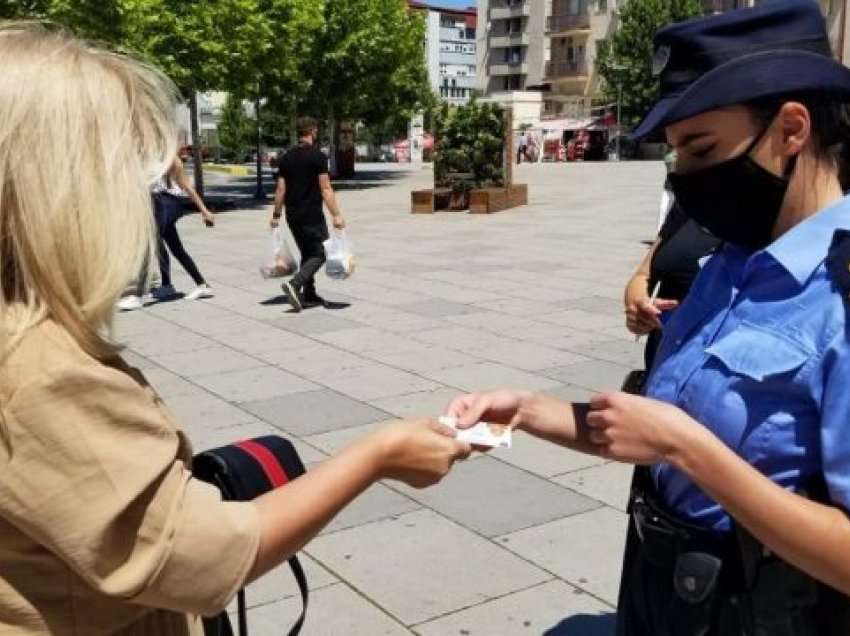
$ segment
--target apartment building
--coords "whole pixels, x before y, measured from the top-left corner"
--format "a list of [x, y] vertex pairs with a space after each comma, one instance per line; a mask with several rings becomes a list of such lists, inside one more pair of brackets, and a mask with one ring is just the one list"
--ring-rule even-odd
[[551, 8], [546, 25], [546, 36], [550, 41], [550, 54], [545, 69], [544, 113], [548, 116], [580, 118], [589, 116], [592, 107], [599, 98], [601, 79], [596, 71], [595, 63], [599, 42], [612, 35], [617, 26], [617, 0], [552, 0]]
[[437, 93], [446, 101], [455, 105], [467, 103], [471, 99], [476, 86], [477, 66], [477, 10], [474, 6], [467, 9], [451, 9], [432, 5], [420, 0], [410, 0], [408, 6], [423, 13], [426, 21], [426, 59], [431, 87]]
[[544, 81], [545, 65], [548, 58], [548, 41], [545, 36], [546, 17], [551, 0], [479, 0], [480, 27], [478, 37], [478, 86], [485, 95], [539, 89]]

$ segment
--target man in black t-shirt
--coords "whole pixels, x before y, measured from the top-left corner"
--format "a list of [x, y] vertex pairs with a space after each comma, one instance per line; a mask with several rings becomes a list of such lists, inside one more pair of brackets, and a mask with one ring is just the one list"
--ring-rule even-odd
[[331, 213], [335, 229], [345, 229], [345, 221], [338, 207], [328, 172], [328, 159], [316, 146], [318, 127], [316, 120], [305, 116], [297, 121], [298, 144], [284, 155], [279, 164], [274, 206], [270, 226], [274, 228], [278, 227], [282, 208], [286, 207], [286, 220], [301, 255], [301, 267], [293, 278], [281, 286], [293, 308], [299, 313], [305, 306], [323, 305], [325, 301], [316, 293], [315, 276], [326, 259], [323, 243], [329, 237], [327, 225], [323, 210], [323, 202]]

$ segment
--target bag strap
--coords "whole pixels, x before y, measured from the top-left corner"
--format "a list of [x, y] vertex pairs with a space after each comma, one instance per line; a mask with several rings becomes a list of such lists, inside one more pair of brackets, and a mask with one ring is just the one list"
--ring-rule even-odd
[[[288, 633], [288, 636], [298, 636], [305, 622], [307, 608], [309, 600], [309, 591], [306, 576], [302, 566], [297, 556], [292, 556], [288, 561], [290, 567], [299, 588], [302, 601], [302, 609], [299, 617]], [[248, 636], [247, 615], [247, 608], [244, 588], [238, 592], [238, 619], [240, 636]]]

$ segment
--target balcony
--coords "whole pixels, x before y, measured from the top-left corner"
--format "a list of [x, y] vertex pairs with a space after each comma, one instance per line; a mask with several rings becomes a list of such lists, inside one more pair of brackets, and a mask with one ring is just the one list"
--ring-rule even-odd
[[521, 75], [527, 75], [529, 71], [529, 66], [527, 63], [517, 62], [507, 62], [503, 63], [499, 63], [491, 64], [489, 68], [490, 74], [492, 76]]
[[587, 62], [583, 60], [577, 60], [573, 61], [567, 60], [562, 61], [550, 61], [546, 63], [546, 77], [554, 79], [574, 79], [585, 78], [588, 74], [588, 69]]
[[551, 36], [557, 34], [588, 30], [590, 29], [590, 15], [586, 11], [575, 14], [567, 14], [555, 15], [547, 17], [547, 34]]
[[490, 6], [490, 20], [497, 20], [521, 17], [529, 17], [531, 14], [531, 8], [528, 0], [493, 0]]
[[509, 48], [517, 46], [529, 46], [530, 42], [530, 36], [526, 33], [513, 33], [515, 34], [497, 35], [492, 35], [490, 38], [490, 48]]

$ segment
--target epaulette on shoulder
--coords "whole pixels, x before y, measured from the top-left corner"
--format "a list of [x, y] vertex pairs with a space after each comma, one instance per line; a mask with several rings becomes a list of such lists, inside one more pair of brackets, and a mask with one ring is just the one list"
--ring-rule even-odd
[[846, 304], [850, 305], [850, 231], [841, 229], [835, 232], [828, 254], [826, 261], [826, 267], [836, 286]]

